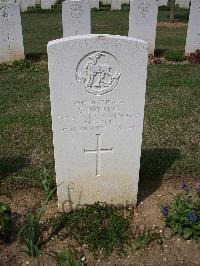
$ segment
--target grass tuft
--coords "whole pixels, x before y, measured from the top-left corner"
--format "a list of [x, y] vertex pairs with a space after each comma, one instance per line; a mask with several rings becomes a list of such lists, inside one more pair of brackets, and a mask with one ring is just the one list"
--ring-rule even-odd
[[130, 234], [129, 226], [130, 224], [128, 219], [123, 217], [123, 216], [117, 208], [113, 206], [101, 203], [95, 203], [95, 204], [86, 206], [85, 208], [80, 209], [68, 214], [62, 214], [56, 219], [54, 228], [56, 232], [64, 228], [66, 229], [67, 235], [71, 235], [80, 245], [86, 244], [91, 251], [95, 254], [100, 250], [106, 255], [104, 256], [108, 256], [115, 250], [119, 252], [119, 253], [123, 252], [125, 245], [129, 242], [131, 233]]

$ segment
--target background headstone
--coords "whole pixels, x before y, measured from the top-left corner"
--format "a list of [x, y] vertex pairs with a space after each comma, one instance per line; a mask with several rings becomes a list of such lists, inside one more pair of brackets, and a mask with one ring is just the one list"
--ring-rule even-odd
[[194, 52], [198, 49], [200, 49], [200, 0], [192, 0], [191, 3], [189, 20], [187, 34], [186, 42], [185, 53], [189, 53]]
[[168, 4], [168, 0], [157, 0], [158, 4], [158, 6], [167, 6]]
[[21, 8], [21, 12], [26, 12], [28, 8], [28, 0], [21, 0], [20, 6]]
[[111, 5], [111, 0], [102, 0], [102, 4], [105, 5]]
[[179, 5], [179, 7], [188, 9], [190, 5], [190, 0], [176, 0], [176, 2], [175, 3]]
[[28, 0], [28, 7], [35, 7], [35, 0]]
[[41, 9], [51, 9], [52, 4], [52, 0], [41, 0]]
[[99, 9], [99, 0], [90, 0], [90, 7], [93, 8]]
[[129, 25], [129, 36], [137, 38], [142, 39], [148, 42], [149, 46], [149, 54], [154, 54], [155, 47], [156, 31], [157, 22], [158, 10], [158, 6], [163, 5], [163, 1], [151, 0], [131, 0], [130, 3]]
[[91, 10], [89, 1], [82, 0], [78, 1], [73, 1], [69, 0], [62, 3], [62, 17], [63, 31], [63, 35], [64, 37], [69, 36], [86, 34], [90, 34], [91, 32]]
[[23, 40], [21, 23], [20, 8], [19, 4], [15, 3], [0, 3], [0, 63], [7, 62], [11, 62], [15, 60], [23, 59], [24, 57], [24, 51]]
[[15, 3], [17, 1], [13, 0], [0, 0], [0, 3]]
[[85, 35], [66, 38], [50, 42], [48, 48], [51, 103], [54, 143], [54, 150], [56, 169], [56, 176], [58, 187], [59, 210], [66, 210], [71, 206], [75, 207], [80, 204], [91, 204], [98, 201], [116, 204], [136, 204], [137, 198], [143, 125], [148, 55], [147, 42], [126, 37], [106, 35]]
[[129, 0], [122, 0], [122, 4], [129, 4]]
[[111, 10], [121, 10], [121, 0], [112, 0], [111, 3]]

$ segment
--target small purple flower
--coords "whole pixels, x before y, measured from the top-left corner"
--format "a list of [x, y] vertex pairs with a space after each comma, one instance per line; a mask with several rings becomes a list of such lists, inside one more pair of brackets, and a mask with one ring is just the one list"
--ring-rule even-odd
[[189, 187], [183, 180], [182, 182], [182, 189], [186, 191], [189, 191]]
[[166, 217], [167, 217], [169, 213], [169, 209], [168, 205], [164, 205], [166, 206], [163, 206], [162, 211], [163, 216]]
[[195, 213], [190, 213], [187, 217], [188, 221], [191, 222], [195, 222], [197, 219], [197, 217]]
[[167, 217], [168, 215], [168, 209], [163, 209], [162, 213], [164, 217]]
[[195, 190], [197, 191], [195, 192], [200, 193], [200, 187]]

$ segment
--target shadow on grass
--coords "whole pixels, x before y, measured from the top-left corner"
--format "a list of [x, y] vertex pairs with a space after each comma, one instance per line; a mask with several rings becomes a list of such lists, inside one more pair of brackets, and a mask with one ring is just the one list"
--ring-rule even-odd
[[163, 54], [167, 53], [165, 52], [168, 51], [168, 49], [164, 49], [158, 48], [160, 49], [155, 49], [154, 56], [156, 57], [160, 57], [165, 55]]
[[30, 164], [30, 160], [24, 157], [20, 156], [16, 157], [14, 156], [12, 157], [4, 157], [0, 158], [0, 179], [2, 179], [10, 175], [11, 174], [15, 173], [25, 167]]
[[26, 58], [31, 60], [35, 62], [37, 62], [43, 60], [47, 60], [47, 54], [43, 53], [28, 53], [27, 55], [26, 53]]
[[142, 201], [150, 195], [157, 189], [159, 188], [163, 180], [164, 175], [167, 170], [168, 169], [172, 166], [175, 161], [180, 158], [180, 154], [179, 150], [175, 149], [152, 149], [148, 150], [142, 150], [141, 160], [140, 175], [139, 187], [138, 198], [138, 203], [142, 202]]
[[189, 12], [183, 11], [184, 12], [179, 12], [175, 14], [176, 21], [181, 22], [187, 23], [189, 19]]

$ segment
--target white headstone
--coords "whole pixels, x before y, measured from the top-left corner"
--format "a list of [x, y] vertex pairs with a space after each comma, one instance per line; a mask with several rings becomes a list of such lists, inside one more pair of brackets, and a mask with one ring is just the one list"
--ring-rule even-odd
[[158, 4], [158, 6], [167, 6], [168, 4], [168, 0], [157, 0]]
[[176, 2], [175, 3], [179, 5], [179, 7], [188, 9], [190, 4], [190, 0], [176, 0]]
[[122, 0], [121, 3], [124, 4], [129, 4], [129, 0]]
[[129, 36], [132, 37], [142, 39], [148, 42], [149, 46], [149, 54], [154, 54], [155, 45], [156, 33], [157, 20], [158, 12], [158, 6], [163, 5], [163, 1], [151, 0], [131, 0], [130, 3], [129, 25]]
[[102, 0], [103, 5], [111, 5], [111, 0]]
[[198, 49], [200, 49], [200, 1], [198, 0], [192, 0], [191, 3], [189, 20], [187, 34], [186, 42], [185, 53], [190, 53], [194, 52]]
[[90, 7], [93, 8], [99, 9], [99, 0], [90, 0]]
[[69, 0], [62, 3], [62, 15], [63, 31], [63, 35], [64, 37], [76, 35], [89, 34], [91, 33], [91, 14], [90, 3], [87, 1], [83, 0], [73, 1]]
[[56, 172], [57, 177], [59, 210], [66, 210], [71, 205], [75, 207], [80, 204], [91, 204], [98, 201], [116, 204], [136, 204], [137, 198], [143, 125], [146, 84], [148, 52], [146, 42], [128, 37], [105, 35], [80, 35], [49, 42], [48, 47], [51, 104]]
[[21, 0], [20, 6], [21, 8], [21, 12], [26, 12], [28, 8], [28, 0]]
[[52, 0], [41, 0], [41, 9], [51, 9], [52, 4]]
[[28, 0], [28, 7], [35, 7], [35, 0]]
[[13, 0], [0, 0], [0, 3], [15, 3], [17, 1]]
[[24, 51], [23, 40], [21, 23], [20, 8], [19, 4], [15, 3], [0, 3], [0, 63], [7, 62], [11, 62], [15, 60], [23, 59], [24, 57]]
[[112, 0], [111, 3], [111, 10], [121, 10], [121, 0]]

